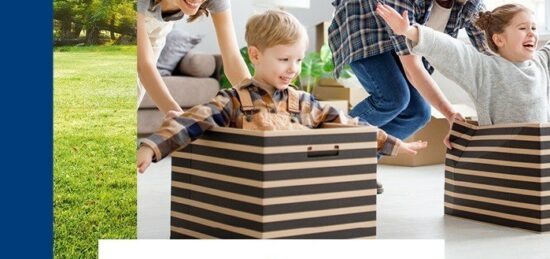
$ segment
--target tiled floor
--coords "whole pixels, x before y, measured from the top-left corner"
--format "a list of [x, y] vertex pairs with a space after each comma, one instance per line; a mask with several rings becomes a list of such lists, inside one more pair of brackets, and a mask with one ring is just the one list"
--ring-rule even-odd
[[[542, 234], [524, 230], [505, 227], [444, 215], [443, 210], [443, 184], [444, 180], [443, 165], [428, 166], [415, 168], [379, 165], [378, 170], [378, 177], [384, 185], [385, 193], [378, 196], [377, 206], [377, 239], [446, 239], [446, 259], [459, 258], [497, 258], [501, 259], [512, 258], [533, 259], [550, 258], [550, 233]], [[170, 156], [159, 163], [152, 165], [146, 173], [138, 177], [138, 238], [160, 239], [169, 237], [170, 181]]]

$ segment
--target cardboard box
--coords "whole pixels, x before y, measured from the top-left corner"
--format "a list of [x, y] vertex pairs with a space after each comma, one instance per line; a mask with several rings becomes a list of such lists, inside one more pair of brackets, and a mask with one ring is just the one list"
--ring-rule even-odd
[[333, 100], [331, 101], [319, 101], [319, 102], [322, 106], [329, 105], [342, 111], [347, 114], [349, 111], [349, 106], [348, 101], [344, 100]]
[[325, 79], [319, 79], [319, 85], [316, 86], [313, 93], [315, 97], [319, 100], [348, 100], [348, 109], [354, 106], [358, 103], [362, 101], [369, 96], [365, 89], [361, 87], [346, 87], [340, 84], [334, 79]]
[[172, 156], [171, 238], [296, 238], [304, 239], [373, 238], [376, 234], [376, 129], [372, 127], [356, 127], [348, 126], [341, 128], [277, 131], [253, 131], [231, 128], [216, 128], [205, 133], [202, 137]]
[[492, 223], [542, 232], [550, 231], [550, 144], [550, 124], [516, 124], [479, 126], [463, 123], [454, 123], [451, 139], [453, 148], [447, 152], [445, 167], [445, 201], [444, 205], [446, 214]]
[[[422, 140], [428, 142], [428, 148], [419, 151], [416, 155], [399, 154], [397, 157], [390, 157], [384, 156], [379, 160], [379, 164], [407, 166], [419, 166], [437, 164], [441, 164], [445, 162], [446, 147], [443, 142], [444, 137], [449, 133], [449, 124], [444, 116], [438, 111], [432, 107], [432, 118], [428, 124], [413, 135], [405, 140], [406, 142]], [[474, 109], [468, 106], [460, 104], [453, 105], [454, 109], [462, 114], [465, 118], [476, 118], [477, 115]]]
[[323, 44], [328, 43], [328, 26], [329, 28], [331, 22], [329, 21], [324, 21], [326, 22], [322, 22], [316, 25], [316, 39], [315, 43], [316, 51], [320, 51], [320, 50], [323, 45]]

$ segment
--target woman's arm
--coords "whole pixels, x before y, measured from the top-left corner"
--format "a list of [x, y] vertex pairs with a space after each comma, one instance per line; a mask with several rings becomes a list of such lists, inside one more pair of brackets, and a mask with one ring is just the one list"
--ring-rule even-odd
[[251, 77], [250, 73], [240, 53], [237, 41], [232, 18], [230, 9], [212, 14], [212, 19], [216, 32], [218, 43], [220, 49], [223, 62], [224, 72], [232, 85], [237, 85], [245, 79]]
[[157, 70], [154, 58], [154, 56], [150, 40], [145, 27], [145, 16], [138, 12], [137, 27], [137, 65], [138, 75], [140, 80], [147, 92], [159, 109], [161, 111], [165, 114], [170, 111], [184, 112], [171, 95], [168, 89]]

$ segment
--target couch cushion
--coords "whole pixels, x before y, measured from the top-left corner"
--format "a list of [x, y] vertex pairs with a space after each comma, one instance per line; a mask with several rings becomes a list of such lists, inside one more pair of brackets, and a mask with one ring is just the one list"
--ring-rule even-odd
[[202, 36], [198, 35], [193, 35], [181, 30], [172, 30], [167, 36], [165, 45], [161, 52], [161, 53], [157, 62], [157, 68], [159, 72], [162, 76], [170, 76], [182, 58], [194, 47], [202, 41]]
[[212, 54], [208, 54], [195, 51], [191, 51], [186, 54], [179, 64], [178, 69], [181, 74], [196, 77], [208, 77], [212, 76], [215, 71], [216, 67], [216, 62], [214, 57]]
[[160, 110], [156, 109], [147, 109], [143, 110], [139, 110], [137, 120], [137, 127], [138, 137], [146, 137], [154, 132], [159, 129], [163, 121], [164, 115]]
[[[175, 100], [182, 108], [188, 108], [200, 104], [208, 102], [211, 98], [215, 96], [219, 90], [219, 82], [212, 78], [201, 78], [182, 76], [169, 76], [162, 78], [166, 84], [168, 89]], [[156, 109], [157, 107], [148, 94], [146, 93], [139, 107], [141, 109]]]

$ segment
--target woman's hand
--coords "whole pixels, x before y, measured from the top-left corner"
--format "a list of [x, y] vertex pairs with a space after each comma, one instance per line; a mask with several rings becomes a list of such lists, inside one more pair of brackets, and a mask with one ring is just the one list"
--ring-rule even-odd
[[404, 11], [401, 16], [396, 10], [389, 6], [384, 4], [378, 4], [376, 9], [376, 13], [384, 19], [384, 20], [389, 26], [395, 34], [400, 35], [405, 35], [410, 29], [410, 24], [407, 11]]
[[411, 155], [415, 155], [417, 154], [417, 150], [423, 149], [427, 147], [427, 142], [425, 141], [405, 142], [398, 140], [398, 151], [399, 153], [403, 153]]
[[176, 118], [180, 116], [185, 112], [181, 111], [177, 111], [172, 110], [168, 111], [165, 115], [164, 120], [168, 119], [172, 119]]

